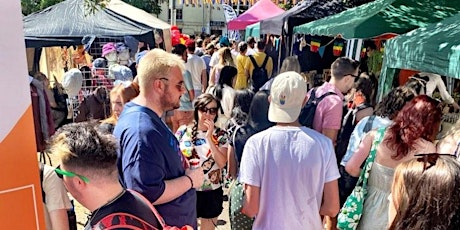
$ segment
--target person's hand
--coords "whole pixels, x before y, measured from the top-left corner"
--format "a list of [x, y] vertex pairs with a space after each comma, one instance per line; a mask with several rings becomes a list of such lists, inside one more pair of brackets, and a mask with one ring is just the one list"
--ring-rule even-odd
[[451, 105], [453, 105], [454, 111], [454, 112], [458, 112], [460, 110], [460, 106], [455, 102]]
[[204, 173], [201, 167], [200, 167], [196, 169], [186, 169], [185, 174], [185, 175], [189, 176], [192, 180], [193, 184], [193, 188], [197, 188], [201, 187], [204, 181]]
[[212, 120], [206, 119], [204, 122], [205, 127], [207, 127], [206, 138], [207, 138], [209, 142], [210, 140], [212, 144], [213, 142], [212, 135], [214, 131], [214, 121]]

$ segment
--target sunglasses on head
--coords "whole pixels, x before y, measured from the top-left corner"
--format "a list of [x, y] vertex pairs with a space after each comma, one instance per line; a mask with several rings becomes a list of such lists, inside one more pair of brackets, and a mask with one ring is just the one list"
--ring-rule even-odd
[[205, 113], [209, 112], [209, 114], [214, 115], [216, 115], [218, 110], [218, 108], [210, 108], [204, 107], [200, 107], [198, 108], [200, 112]]
[[54, 170], [59, 178], [63, 179], [63, 176], [71, 177], [75, 177], [76, 176], [83, 180], [85, 183], [89, 183], [89, 179], [87, 177], [74, 173], [75, 172], [66, 171], [60, 168], [60, 164], [59, 166], [54, 169], [56, 170]]
[[427, 170], [433, 166], [436, 165], [437, 161], [440, 156], [449, 156], [455, 158], [456, 156], [452, 154], [431, 153], [422, 153], [420, 154], [416, 154], [414, 155], [417, 159], [418, 162], [423, 162], [423, 172]]

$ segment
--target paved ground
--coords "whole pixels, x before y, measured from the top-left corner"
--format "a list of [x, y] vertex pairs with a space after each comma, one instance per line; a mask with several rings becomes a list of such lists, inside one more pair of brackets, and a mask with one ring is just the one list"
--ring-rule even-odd
[[[83, 230], [84, 228], [84, 224], [85, 224], [87, 220], [87, 216], [89, 213], [89, 211], [78, 203], [77, 201], [73, 201], [75, 202], [75, 211], [77, 216], [77, 220], [78, 230]], [[218, 223], [218, 227], [215, 229], [222, 230], [230, 230], [229, 216], [228, 213], [228, 201], [224, 201], [223, 205], [224, 209], [222, 213], [219, 217]], [[50, 155], [53, 166], [57, 166], [59, 164], [57, 156], [53, 155]], [[228, 192], [228, 189], [224, 188], [224, 192], [225, 196]], [[47, 162], [49, 165], [49, 162], [47, 158]]]

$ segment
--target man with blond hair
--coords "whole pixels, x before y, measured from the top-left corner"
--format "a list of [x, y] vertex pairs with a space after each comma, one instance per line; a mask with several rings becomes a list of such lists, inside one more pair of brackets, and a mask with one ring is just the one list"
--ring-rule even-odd
[[196, 195], [195, 188], [200, 187], [204, 180], [203, 170], [199, 169], [190, 169], [188, 163], [181, 153], [178, 142], [174, 135], [161, 119], [162, 115], [167, 111], [179, 108], [180, 97], [185, 93], [184, 83], [182, 74], [184, 70], [184, 61], [178, 56], [159, 49], [153, 49], [145, 54], [141, 60], [137, 70], [140, 90], [140, 94], [130, 102], [126, 104], [113, 133], [118, 139], [120, 147], [118, 154], [118, 167], [121, 181], [125, 186], [141, 193], [154, 204], [168, 225], [179, 226], [190, 225], [196, 228]]

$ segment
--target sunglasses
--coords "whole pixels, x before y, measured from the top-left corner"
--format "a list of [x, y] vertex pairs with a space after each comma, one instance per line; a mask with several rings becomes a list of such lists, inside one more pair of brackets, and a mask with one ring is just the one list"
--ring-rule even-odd
[[216, 115], [218, 110], [218, 108], [211, 108], [203, 107], [199, 107], [198, 109], [200, 112], [205, 113], [209, 112], [210, 115]]
[[416, 154], [413, 156], [417, 157], [417, 161], [419, 162], [423, 162], [423, 172], [427, 170], [433, 166], [436, 165], [437, 161], [440, 156], [449, 156], [454, 158], [457, 156], [450, 154], [432, 153], [424, 153], [420, 154]]
[[352, 76], [354, 78], [354, 82], [357, 82], [359, 78], [359, 76], [357, 75], [352, 74], [348, 74], [344, 76]]
[[[185, 83], [183, 82], [181, 82], [175, 85], [175, 87], [180, 91], [184, 91], [186, 90]], [[158, 80], [162, 80], [169, 81], [169, 79], [165, 78], [158, 78]]]
[[89, 183], [89, 179], [87, 177], [68, 171], [66, 171], [60, 168], [60, 164], [59, 166], [54, 169], [56, 170], [54, 170], [59, 178], [63, 179], [63, 176], [71, 177], [75, 177], [76, 176], [83, 180], [85, 183]]

